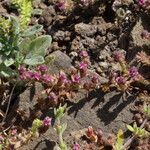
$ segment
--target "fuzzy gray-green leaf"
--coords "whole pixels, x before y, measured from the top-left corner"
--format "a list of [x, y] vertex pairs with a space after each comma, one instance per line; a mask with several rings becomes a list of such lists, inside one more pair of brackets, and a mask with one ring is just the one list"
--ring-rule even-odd
[[25, 58], [24, 63], [28, 65], [33, 65], [31, 66], [42, 64], [45, 62], [44, 59], [44, 57], [38, 55], [35, 55], [31, 56], [29, 58], [29, 56]]
[[21, 36], [24, 37], [26, 37], [34, 35], [39, 32], [42, 31], [43, 27], [42, 25], [37, 24], [28, 28], [23, 32]]
[[51, 36], [47, 35], [42, 35], [44, 36], [41, 36], [32, 41], [29, 46], [29, 55], [40, 55], [44, 57], [46, 54], [46, 50], [50, 47], [52, 39]]
[[16, 74], [15, 73], [10, 67], [6, 67], [4, 64], [0, 64], [0, 76], [3, 77], [10, 78], [8, 77], [12, 77]]

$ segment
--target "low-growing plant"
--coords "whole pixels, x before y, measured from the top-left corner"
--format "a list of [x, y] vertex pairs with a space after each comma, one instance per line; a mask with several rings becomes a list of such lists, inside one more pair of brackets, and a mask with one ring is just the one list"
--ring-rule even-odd
[[67, 127], [67, 124], [65, 123], [61, 123], [61, 119], [64, 117], [66, 108], [67, 105], [62, 106], [60, 105], [59, 107], [54, 109], [54, 113], [56, 121], [55, 129], [57, 134], [59, 138], [58, 139], [59, 141], [57, 145], [56, 144], [56, 149], [59, 150], [66, 150], [68, 149], [66, 144], [64, 140], [63, 139], [63, 134]]
[[28, 143], [31, 139], [35, 137], [39, 137], [39, 129], [42, 128], [46, 127], [51, 125], [51, 118], [47, 117], [43, 120], [37, 119], [34, 120], [30, 129], [28, 130], [23, 129], [20, 127], [14, 127], [9, 129], [9, 131], [5, 131], [5, 130], [0, 132], [0, 150], [7, 149], [17, 149]]
[[[8, 78], [13, 76], [17, 76], [17, 73], [16, 69], [22, 64], [32, 66], [44, 63], [45, 62], [44, 57], [45, 57], [47, 48], [50, 46], [51, 42], [51, 36], [47, 35], [44, 35], [37, 37], [36, 36], [37, 33], [42, 30], [42, 26], [37, 24], [31, 27], [25, 28], [22, 29], [22, 25], [21, 22], [19, 22], [17, 18], [12, 16], [8, 16], [8, 18], [0, 17], [0, 76], [2, 77], [6, 77]], [[26, 20], [24, 24], [28, 24]]]
[[20, 14], [19, 23], [20, 21], [20, 29], [22, 30], [26, 28], [30, 21], [30, 20], [32, 13], [33, 8], [32, 7], [32, 1], [34, 0], [11, 0], [12, 5], [14, 5], [16, 7]]
[[124, 134], [122, 130], [120, 129], [118, 132], [116, 139], [116, 141], [113, 145], [114, 150], [123, 150], [123, 146], [125, 139], [124, 138]]
[[[109, 85], [105, 85], [103, 86], [108, 86], [108, 88], [114, 87], [118, 88], [116, 89], [123, 92], [128, 92], [132, 90], [132, 84], [135, 82], [143, 82], [144, 79], [143, 78], [138, 71], [138, 68], [134, 66], [130, 67], [127, 63], [125, 59], [125, 55], [124, 52], [117, 50], [119, 51], [114, 51], [112, 55], [112, 70], [110, 71], [109, 78]], [[115, 66], [117, 66], [117, 68], [113, 68], [113, 64]]]
[[22, 80], [33, 83], [35, 82], [39, 82], [43, 84], [45, 89], [43, 90], [42, 95], [38, 100], [39, 106], [42, 108], [40, 109], [58, 105], [66, 100], [72, 100], [76, 94], [79, 90], [84, 90], [88, 92], [97, 88], [99, 84], [100, 84], [98, 75], [94, 74], [90, 76], [88, 81], [84, 80], [89, 76], [88, 67], [88, 57], [87, 53], [85, 56], [85, 52], [81, 51], [81, 60], [82, 61], [77, 64], [76, 68], [72, 68], [66, 73], [62, 70], [57, 74], [53, 75], [48, 71], [48, 67], [45, 65], [40, 65], [31, 70], [31, 69], [24, 67], [23, 66], [19, 68], [20, 78]]
[[144, 104], [143, 111], [148, 118], [150, 118], [150, 105], [147, 105], [145, 102]]
[[127, 125], [128, 131], [129, 129], [132, 133], [133, 132], [134, 135], [138, 137], [142, 138], [150, 136], [150, 133], [144, 129], [143, 129], [139, 127], [138, 127], [136, 123], [134, 123], [133, 126]]

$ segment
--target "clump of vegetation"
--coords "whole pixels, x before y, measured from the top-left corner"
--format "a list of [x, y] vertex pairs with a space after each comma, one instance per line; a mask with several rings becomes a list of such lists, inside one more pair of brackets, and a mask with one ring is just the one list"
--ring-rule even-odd
[[33, 9], [32, 4], [32, 0], [11, 0], [11, 3], [17, 7], [17, 11], [18, 10], [20, 14], [19, 18], [20, 17], [19, 19], [21, 30], [25, 29], [29, 23], [30, 21]]
[[[23, 64], [32, 66], [44, 63], [44, 56], [46, 55], [46, 51], [49, 46], [50, 46], [51, 42], [51, 36], [47, 35], [44, 35], [36, 38], [36, 34], [43, 29], [41, 25], [37, 25], [27, 28], [29, 29], [21, 30], [20, 27], [23, 26], [19, 23], [17, 18], [12, 16], [8, 16], [10, 17], [7, 19], [1, 17], [0, 22], [0, 34], [1, 32], [0, 43], [1, 47], [0, 48], [0, 56], [1, 54], [0, 61], [0, 66], [1, 64], [0, 73], [1, 77], [5, 77], [8, 78], [17, 76], [17, 70], [19, 66]], [[5, 27], [5, 28], [2, 27], [6, 26]]]
[[[3, 116], [0, 134], [0, 150], [11, 149], [16, 149], [20, 148], [31, 140], [39, 136], [43, 133], [47, 131], [50, 126], [53, 126], [52, 118], [48, 116], [43, 119], [43, 112], [47, 111], [51, 108], [54, 109], [53, 117], [55, 121], [54, 128], [58, 137], [55, 148], [58, 150], [68, 150], [69, 147], [64, 139], [64, 133], [67, 128], [67, 123], [63, 123], [68, 100], [71, 102], [78, 93], [80, 91], [84, 91], [88, 95], [89, 92], [96, 90], [107, 92], [114, 90], [127, 95], [136, 94], [139, 96], [144, 93], [146, 97], [149, 97], [148, 90], [140, 89], [139, 84], [149, 85], [149, 78], [147, 79], [143, 77], [139, 70], [139, 66], [135, 66], [140, 63], [146, 67], [150, 67], [150, 57], [144, 50], [136, 54], [136, 62], [133, 66], [129, 64], [126, 59], [126, 54], [124, 50], [119, 49], [112, 50], [111, 57], [108, 61], [109, 65], [105, 73], [105, 67], [101, 65], [101, 73], [98, 74], [90, 70], [93, 62], [88, 53], [89, 51], [80, 49], [80, 51], [74, 58], [73, 62], [75, 66], [66, 72], [64, 70], [60, 70], [58, 74], [51, 74], [47, 65], [47, 61], [51, 61], [47, 55], [47, 50], [51, 45], [52, 39], [50, 35], [41, 35], [43, 30], [43, 26], [38, 24], [30, 26], [31, 17], [34, 9], [32, 5], [33, 0], [11, 0], [11, 8], [15, 9], [20, 14], [17, 16], [9, 15], [0, 16], [0, 80], [1, 78], [0, 88], [3, 92], [3, 87], [5, 83], [9, 86], [9, 90], [13, 82], [13, 87], [8, 100], [6, 99], [4, 103], [8, 104], [5, 113], [0, 110], [0, 116]], [[127, 125], [127, 129], [131, 132], [131, 136], [126, 140], [122, 129], [119, 129], [117, 135], [111, 134], [106, 134], [100, 129], [96, 130], [90, 126], [86, 129], [84, 137], [88, 144], [91, 144], [91, 149], [94, 149], [95, 144], [99, 149], [104, 149], [108, 148], [115, 150], [124, 150], [137, 148], [138, 149], [146, 148], [149, 146], [150, 128], [150, 107], [146, 100], [142, 106], [138, 106], [134, 118], [135, 122], [133, 124]], [[43, 90], [38, 98], [30, 115], [33, 115], [31, 121], [28, 117], [32, 124], [30, 128], [25, 129], [21, 126], [12, 125], [6, 129], [3, 123], [6, 119], [9, 110], [11, 98], [17, 83], [25, 83], [25, 85], [34, 85], [37, 82], [43, 85]], [[149, 13], [150, 3], [148, 0], [117, 0], [111, 1], [112, 0], [103, 3], [108, 6], [102, 6], [106, 14], [109, 8], [116, 17], [110, 24], [125, 26], [129, 24], [132, 13], [131, 8], [137, 8], [137, 13], [140, 12]], [[59, 10], [59, 16], [63, 22], [67, 23], [67, 27], [74, 31], [74, 29], [68, 25], [68, 20], [60, 15], [67, 12], [71, 12], [69, 17], [77, 13], [76, 12], [75, 7], [82, 10], [82, 17], [86, 18], [87, 9], [96, 6], [96, 10], [100, 10], [99, 2], [92, 0], [85, 0], [73, 1], [67, 0], [63, 1], [59, 0], [55, 3], [54, 12]], [[141, 37], [146, 40], [150, 40], [150, 35], [149, 31], [145, 30], [141, 33]], [[74, 143], [72, 150], [78, 150], [82, 149], [79, 143]], [[23, 118], [24, 114], [18, 108], [17, 115]], [[108, 80], [102, 84], [100, 74]], [[96, 13], [96, 19], [92, 15], [92, 24], [98, 18]], [[41, 118], [35, 114], [40, 111], [42, 113]], [[75, 19], [76, 22], [80, 22], [80, 18], [78, 15]], [[98, 26], [94, 26], [95, 30], [100, 30]], [[96, 31], [95, 36], [100, 32], [101, 31]], [[96, 23], [99, 24], [99, 17]], [[59, 24], [55, 25], [60, 29]], [[85, 47], [89, 44], [85, 42]], [[135, 142], [139, 143], [135, 147]], [[45, 1], [45, 3], [50, 3], [52, 2]], [[107, 31], [111, 30], [109, 26]], [[74, 39], [74, 33], [71, 38]], [[108, 37], [104, 40], [107, 42]], [[87, 39], [91, 39], [90, 35]], [[142, 140], [143, 144], [139, 144]], [[86, 41], [86, 38], [81, 37]]]
[[39, 130], [40, 128], [44, 128], [46, 126], [50, 126], [51, 124], [51, 118], [47, 117], [43, 120], [35, 119], [32, 124], [32, 127], [28, 130], [23, 129], [16, 127], [12, 127], [11, 129], [2, 131], [0, 133], [0, 150], [7, 149], [17, 149], [23, 146], [23, 145], [28, 143], [28, 141], [32, 140], [30, 139], [37, 137], [35, 138], [39, 137]]

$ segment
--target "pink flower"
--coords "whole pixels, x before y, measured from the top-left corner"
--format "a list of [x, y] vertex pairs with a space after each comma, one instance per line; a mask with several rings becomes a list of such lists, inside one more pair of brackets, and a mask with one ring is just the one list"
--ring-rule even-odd
[[125, 84], [126, 83], [126, 79], [122, 76], [119, 76], [115, 78], [115, 81], [119, 84]]
[[119, 62], [123, 60], [124, 59], [124, 55], [123, 52], [118, 51], [114, 51], [113, 53], [113, 57], [115, 61]]
[[44, 120], [43, 121], [43, 125], [46, 126], [50, 126], [51, 125], [51, 121], [52, 119], [51, 118], [47, 116], [47, 118], [46, 116]]
[[74, 74], [76, 75], [72, 75], [71, 78], [72, 82], [75, 83], [79, 83], [80, 82], [80, 78], [79, 74]]
[[73, 150], [80, 150], [80, 145], [77, 143], [75, 143], [73, 147]]
[[65, 3], [66, 2], [60, 2], [55, 5], [60, 9], [58, 10], [62, 10], [61, 11], [65, 10], [65, 6], [66, 8]]
[[145, 5], [146, 0], [140, 0], [138, 1], [139, 5], [143, 6], [144, 5]]
[[129, 76], [134, 79], [137, 79], [139, 77], [139, 73], [137, 68], [134, 66], [130, 68], [129, 71]]
[[47, 72], [48, 71], [48, 67], [45, 65], [39, 65], [37, 69], [41, 72]]
[[53, 83], [54, 81], [54, 77], [50, 75], [45, 74], [42, 76], [42, 80], [46, 83], [50, 82]]
[[41, 77], [41, 74], [37, 73], [38, 72], [34, 72], [32, 73], [31, 71], [31, 78], [35, 80], [39, 81]]
[[81, 51], [79, 55], [81, 57], [88, 57], [88, 55], [87, 51]]
[[59, 76], [59, 81], [63, 83], [67, 83], [67, 78], [66, 74], [62, 71], [60, 71]]
[[94, 75], [91, 80], [93, 83], [98, 83], [99, 81], [99, 77], [95, 75]]
[[59, 98], [57, 96], [54, 92], [50, 92], [48, 95], [48, 99], [51, 101], [55, 101]]
[[24, 80], [28, 80], [32, 78], [32, 72], [30, 71], [26, 71], [22, 72], [22, 74], [20, 75], [20, 79]]
[[13, 129], [11, 132], [12, 136], [13, 135], [17, 134], [17, 129]]
[[79, 69], [83, 71], [86, 71], [87, 69], [87, 65], [88, 67], [87, 63], [83, 62], [82, 61], [79, 65]]
[[26, 71], [26, 68], [23, 66], [22, 66], [18, 68], [19, 73], [22, 74]]
[[150, 38], [150, 34], [147, 30], [143, 30], [141, 34], [141, 37], [144, 39], [149, 39]]

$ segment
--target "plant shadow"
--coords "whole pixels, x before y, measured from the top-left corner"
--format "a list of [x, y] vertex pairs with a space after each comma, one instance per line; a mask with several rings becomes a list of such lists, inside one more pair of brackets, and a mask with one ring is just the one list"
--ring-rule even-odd
[[104, 125], [108, 125], [109, 124], [118, 116], [118, 114], [130, 104], [134, 102], [136, 98], [136, 96], [133, 96], [125, 97], [126, 99], [125, 101], [122, 93], [120, 93], [113, 96], [113, 97], [109, 99], [109, 101], [104, 104], [102, 108], [98, 109], [97, 114], [97, 116], [102, 120], [100, 121], [104, 122]]

